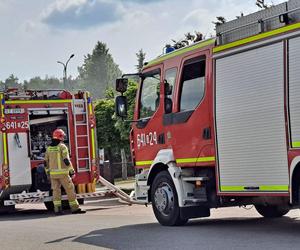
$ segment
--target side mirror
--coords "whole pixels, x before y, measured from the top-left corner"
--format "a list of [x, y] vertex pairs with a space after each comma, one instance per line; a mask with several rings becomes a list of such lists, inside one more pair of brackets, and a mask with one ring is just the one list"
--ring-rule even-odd
[[168, 96], [172, 94], [173, 89], [172, 85], [171, 85], [165, 80], [164, 84], [165, 92], [165, 96]]
[[167, 114], [172, 113], [172, 108], [173, 104], [172, 99], [169, 98], [165, 98], [165, 113]]
[[116, 99], [115, 107], [116, 109], [116, 114], [118, 117], [125, 118], [127, 117], [127, 100], [126, 96], [117, 96]]
[[126, 78], [120, 78], [116, 80], [116, 91], [122, 93], [126, 92], [128, 84], [128, 79]]

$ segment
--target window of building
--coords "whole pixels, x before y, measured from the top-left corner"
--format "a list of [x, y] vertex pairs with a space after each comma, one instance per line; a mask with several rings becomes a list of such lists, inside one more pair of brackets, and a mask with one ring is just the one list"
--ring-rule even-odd
[[156, 111], [159, 105], [160, 99], [160, 72], [156, 71], [151, 73], [147, 73], [144, 77], [142, 81], [142, 87], [140, 101], [140, 108], [139, 117], [140, 119], [152, 117], [152, 116]]
[[180, 108], [180, 111], [193, 110], [195, 109], [204, 97], [205, 85], [205, 60], [202, 56], [201, 58], [197, 58], [186, 61], [184, 66], [183, 71], [181, 82]]

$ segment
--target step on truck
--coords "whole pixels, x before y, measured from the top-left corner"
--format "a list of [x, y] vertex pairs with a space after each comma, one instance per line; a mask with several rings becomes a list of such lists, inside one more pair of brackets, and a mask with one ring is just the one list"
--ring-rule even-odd
[[74, 180], [75, 187], [81, 201], [85, 197], [82, 193], [94, 193], [96, 181], [99, 177], [99, 172], [97, 156], [96, 125], [94, 112], [90, 95], [87, 91], [79, 91], [74, 94], [64, 90], [28, 90], [20, 91], [16, 89], [9, 89], [0, 93], [0, 120], [0, 207], [7, 206], [13, 206], [20, 203], [27, 203], [43, 201], [48, 209], [53, 208], [50, 183], [47, 179], [43, 170], [44, 158], [47, 146], [51, 143], [52, 133], [56, 128], [64, 129], [66, 136], [64, 143], [68, 146], [72, 163], [76, 173], [76, 177]]
[[[269, 8], [216, 26], [216, 38], [205, 40], [160, 56], [146, 64], [141, 74], [138, 74], [140, 81], [130, 136], [131, 151], [133, 160], [138, 173], [136, 177], [135, 200], [151, 203], [155, 215], [160, 224], [169, 226], [185, 224], [190, 218], [209, 217], [211, 208], [254, 205], [259, 214], [268, 218], [281, 217], [300, 205], [300, 71], [300, 0], [291, 0]], [[128, 81], [125, 76], [116, 82], [116, 89], [122, 94], [116, 98], [116, 113], [121, 117], [126, 117], [127, 101], [124, 95]]]

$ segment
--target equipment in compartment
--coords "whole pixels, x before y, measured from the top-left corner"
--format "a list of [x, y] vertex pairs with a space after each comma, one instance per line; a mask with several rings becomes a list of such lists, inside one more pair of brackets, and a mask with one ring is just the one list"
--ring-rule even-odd
[[69, 142], [68, 133], [68, 125], [67, 114], [62, 112], [58, 115], [59, 114], [48, 114], [51, 112], [45, 111], [40, 112], [32, 111], [29, 116], [30, 124], [30, 136], [31, 158], [33, 160], [44, 160], [46, 149], [50, 144], [52, 139], [52, 134], [54, 130], [58, 128], [64, 130], [66, 134], [65, 143], [68, 147]]

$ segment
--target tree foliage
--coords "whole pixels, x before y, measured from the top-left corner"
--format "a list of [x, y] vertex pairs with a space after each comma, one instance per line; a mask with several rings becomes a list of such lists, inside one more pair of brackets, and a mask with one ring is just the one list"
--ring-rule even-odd
[[63, 84], [62, 83], [58, 78], [50, 77], [51, 78], [45, 77], [47, 78], [43, 79], [40, 77], [34, 77], [28, 81], [24, 81], [24, 89], [28, 89], [32, 90], [37, 89], [35, 90], [42, 89], [61, 89], [63, 88]]
[[109, 50], [106, 45], [106, 44], [98, 41], [92, 53], [85, 56], [83, 65], [78, 68], [79, 74], [80, 85], [82, 86], [91, 92], [95, 98], [103, 98], [105, 95], [105, 91], [110, 87], [114, 86], [115, 79], [119, 77], [122, 74], [118, 66], [114, 61], [112, 56], [109, 52]]
[[[0, 81], [0, 89], [5, 90], [3, 89], [12, 88], [16, 88], [30, 90], [36, 90], [57, 89], [63, 89], [63, 84], [62, 80], [54, 77], [50, 77], [46, 76], [44, 80], [39, 76], [31, 78], [30, 80], [26, 80], [22, 83], [18, 81], [20, 80], [16, 77], [17, 76], [11, 75], [4, 81]], [[68, 90], [72, 90], [79, 89], [78, 81], [75, 79], [68, 78], [70, 79], [67, 79], [67, 88]]]
[[[119, 77], [122, 74], [118, 66], [114, 61], [112, 56], [109, 52], [109, 50], [105, 44], [101, 42], [97, 42], [91, 54], [87, 54], [84, 58], [84, 62], [82, 66], [78, 67], [79, 75], [77, 78], [73, 79], [71, 77], [67, 79], [66, 88], [68, 90], [73, 90], [82, 89], [90, 91], [93, 95], [94, 98], [105, 98], [106, 90], [114, 86], [115, 79]], [[2, 89], [7, 88], [13, 88], [36, 89], [64, 89], [63, 79], [52, 77], [46, 76], [44, 80], [39, 76], [34, 77], [30, 80], [26, 80], [22, 83], [20, 83], [18, 78], [12, 74], [6, 80], [2, 82], [0, 80], [0, 86]]]
[[[125, 147], [129, 142], [129, 135], [131, 124], [130, 122], [123, 121], [115, 116], [115, 97], [112, 88], [106, 92], [106, 98], [100, 99], [95, 102], [95, 112], [97, 123], [98, 141], [99, 147], [109, 148], [113, 148], [116, 146], [120, 146]], [[136, 94], [137, 90], [137, 83], [131, 80], [130, 79], [128, 86], [128, 90], [123, 94], [127, 97], [128, 105], [128, 120], [133, 120], [135, 101]], [[104, 130], [107, 133], [103, 133]]]
[[140, 49], [138, 53], [136, 53], [137, 58], [137, 62], [138, 62], [136, 66], [137, 72], [140, 73], [142, 72], [142, 69], [144, 65], [146, 53], [143, 52], [143, 49]]
[[109, 149], [118, 148], [120, 144], [120, 135], [118, 131], [116, 129], [114, 125], [115, 121], [114, 121], [113, 117], [115, 110], [114, 100], [112, 99], [99, 99], [95, 104], [95, 113], [97, 124], [97, 132], [98, 146], [101, 148]]
[[18, 88], [20, 86], [19, 81], [19, 79], [15, 76], [12, 74], [5, 80], [4, 85], [4, 87], [7, 88]]
[[[118, 66], [114, 61], [105, 43], [97, 42], [97, 43], [91, 54], [85, 56], [83, 65], [78, 68], [79, 73], [79, 77], [75, 79], [67, 78], [67, 90], [83, 89], [90, 91], [94, 100], [97, 131], [98, 148], [104, 148], [106, 153], [106, 157], [113, 162], [120, 161], [120, 150], [124, 148], [128, 156], [130, 155], [129, 144], [129, 135], [131, 126], [131, 122], [123, 121], [115, 116], [115, 98], [116, 94], [113, 88], [116, 78], [121, 77], [121, 72]], [[47, 77], [43, 78], [37, 76], [20, 83], [18, 78], [12, 74], [5, 80], [0, 82], [0, 87], [5, 88], [9, 88], [18, 87], [24, 89], [63, 89], [63, 80], [55, 77]], [[135, 101], [137, 89], [136, 76], [135, 80], [129, 80], [128, 89], [124, 95], [128, 98], [128, 120], [133, 120]], [[138, 66], [136, 65], [138, 71], [141, 72], [145, 58], [145, 54], [142, 49], [136, 54]]]

